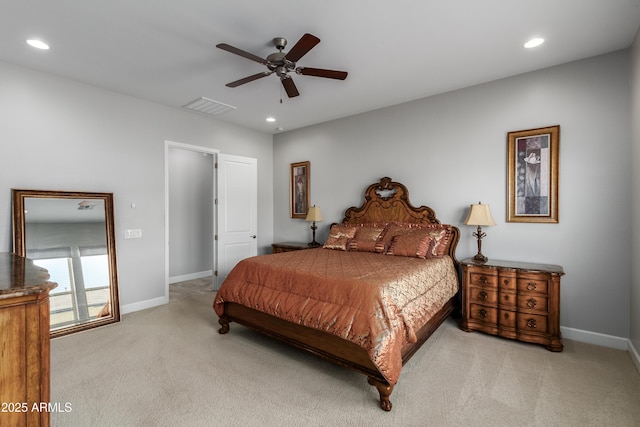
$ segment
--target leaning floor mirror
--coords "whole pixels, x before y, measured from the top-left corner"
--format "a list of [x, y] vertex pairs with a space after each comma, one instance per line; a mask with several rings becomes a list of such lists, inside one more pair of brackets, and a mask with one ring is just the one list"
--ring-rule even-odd
[[50, 294], [51, 338], [120, 321], [116, 260], [113, 203], [113, 193], [46, 191], [12, 189], [13, 211], [13, 239], [14, 253], [28, 258], [49, 271], [51, 281], [59, 284]]

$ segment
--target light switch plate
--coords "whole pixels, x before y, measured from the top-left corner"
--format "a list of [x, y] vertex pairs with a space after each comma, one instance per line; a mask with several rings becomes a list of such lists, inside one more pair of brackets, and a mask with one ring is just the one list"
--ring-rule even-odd
[[142, 236], [142, 230], [140, 229], [126, 229], [125, 232], [125, 236], [124, 234], [125, 239], [137, 238], [141, 238]]

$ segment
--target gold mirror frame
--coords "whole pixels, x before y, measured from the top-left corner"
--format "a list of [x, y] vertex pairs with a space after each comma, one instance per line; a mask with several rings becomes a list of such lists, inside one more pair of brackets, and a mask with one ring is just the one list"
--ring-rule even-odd
[[[25, 214], [25, 201], [32, 198], [41, 199], [71, 199], [78, 200], [78, 205], [85, 201], [99, 200], [104, 203], [106, 244], [109, 276], [109, 299], [107, 303], [110, 307], [108, 314], [102, 317], [90, 318], [71, 325], [51, 329], [50, 334], [51, 338], [65, 335], [113, 323], [120, 322], [120, 312], [117, 273], [114, 222], [113, 193], [80, 192], [52, 191], [12, 189], [13, 215], [12, 219], [13, 225], [13, 250], [15, 254], [27, 257], [27, 239], [25, 225], [26, 221]], [[50, 279], [55, 282], [54, 278]]]

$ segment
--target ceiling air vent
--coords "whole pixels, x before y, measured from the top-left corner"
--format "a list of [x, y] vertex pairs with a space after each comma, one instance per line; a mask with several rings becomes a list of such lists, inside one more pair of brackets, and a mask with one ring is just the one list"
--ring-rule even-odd
[[183, 108], [213, 116], [219, 115], [231, 110], [235, 110], [237, 108], [211, 99], [201, 97], [183, 106]]

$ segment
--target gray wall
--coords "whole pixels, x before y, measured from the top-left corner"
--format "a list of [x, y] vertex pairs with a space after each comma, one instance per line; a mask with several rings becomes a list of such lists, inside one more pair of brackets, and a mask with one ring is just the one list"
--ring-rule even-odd
[[[632, 345], [636, 355], [634, 360], [640, 360], [640, 275], [639, 267], [640, 263], [640, 30], [632, 47], [631, 102], [632, 132], [633, 139], [632, 146], [632, 192], [631, 199], [633, 204], [632, 229], [633, 240], [632, 261], [632, 276], [630, 306], [631, 318], [631, 327], [630, 336]], [[640, 363], [637, 368], [640, 369]]]
[[[272, 137], [190, 112], [171, 108], [5, 63], [0, 63], [0, 221], [0, 246], [2, 251], [11, 251], [11, 188], [114, 192], [116, 239], [120, 295], [124, 313], [165, 301], [164, 146], [166, 140], [218, 149], [224, 153], [258, 158], [259, 222], [259, 246], [265, 248], [272, 242], [273, 212]], [[142, 228], [143, 239], [123, 239], [124, 229]]]
[[[490, 204], [497, 226], [485, 228], [487, 236], [483, 242], [483, 253], [492, 259], [519, 260], [563, 265], [566, 273], [561, 285], [561, 325], [567, 328], [610, 335], [615, 339], [629, 336], [630, 314], [629, 310], [631, 251], [631, 127], [629, 87], [630, 53], [627, 50], [530, 73], [277, 135], [274, 139], [274, 232], [276, 240], [309, 240], [309, 224], [289, 218], [288, 185], [290, 162], [311, 161], [311, 202], [321, 208], [325, 221], [319, 224], [319, 240], [325, 239], [331, 221], [340, 221], [346, 207], [361, 204], [365, 187], [386, 175], [407, 185], [413, 203], [431, 205], [442, 221], [459, 226], [462, 232], [458, 258], [474, 255], [477, 248], [472, 228], [462, 224], [469, 205], [479, 201]], [[559, 195], [559, 224], [506, 223], [507, 132], [561, 124]]]

